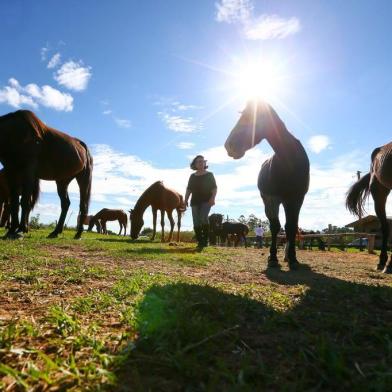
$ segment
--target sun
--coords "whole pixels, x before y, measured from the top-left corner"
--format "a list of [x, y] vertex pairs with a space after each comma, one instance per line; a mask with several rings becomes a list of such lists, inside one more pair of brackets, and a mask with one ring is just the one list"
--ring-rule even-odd
[[284, 79], [280, 65], [271, 61], [258, 59], [241, 64], [233, 73], [233, 89], [241, 100], [245, 101], [253, 99], [261, 99], [269, 101], [279, 97], [283, 94], [285, 87], [283, 81]]

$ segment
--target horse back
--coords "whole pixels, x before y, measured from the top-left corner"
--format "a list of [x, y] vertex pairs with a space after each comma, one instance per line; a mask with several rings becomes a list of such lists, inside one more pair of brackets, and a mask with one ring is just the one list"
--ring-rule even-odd
[[150, 196], [151, 204], [154, 208], [164, 210], [172, 210], [176, 209], [185, 210], [186, 208], [184, 201], [183, 196], [174, 190], [167, 187], [160, 181], [152, 185], [156, 185], [151, 192]]
[[371, 155], [371, 173], [372, 177], [376, 177], [381, 184], [388, 189], [392, 189], [392, 142], [380, 147], [376, 148]]

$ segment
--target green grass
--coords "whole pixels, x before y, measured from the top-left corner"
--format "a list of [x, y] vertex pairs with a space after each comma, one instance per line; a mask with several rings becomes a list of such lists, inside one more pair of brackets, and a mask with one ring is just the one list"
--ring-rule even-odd
[[252, 391], [257, 390], [312, 391], [327, 390], [384, 391], [389, 389], [392, 381], [392, 277], [375, 272], [377, 257], [362, 253], [303, 251], [298, 254], [303, 265], [299, 271], [289, 272], [286, 268], [265, 271], [267, 252], [253, 249], [209, 248], [200, 254], [194, 251], [194, 244], [186, 243], [173, 245], [86, 233], [81, 241], [72, 240], [73, 232], [67, 231], [60, 239], [46, 240], [47, 230], [33, 231], [21, 241], [1, 241], [0, 263], [0, 388], [9, 391], [37, 390], [188, 391]]

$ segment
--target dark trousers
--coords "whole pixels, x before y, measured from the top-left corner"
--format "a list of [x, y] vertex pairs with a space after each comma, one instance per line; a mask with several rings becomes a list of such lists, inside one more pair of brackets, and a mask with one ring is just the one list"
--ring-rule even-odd
[[261, 236], [256, 236], [256, 243], [258, 248], [262, 248], [263, 244], [263, 237]]

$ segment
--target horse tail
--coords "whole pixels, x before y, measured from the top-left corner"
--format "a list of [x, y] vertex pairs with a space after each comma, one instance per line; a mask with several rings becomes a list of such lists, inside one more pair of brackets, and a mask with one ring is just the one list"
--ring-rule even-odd
[[352, 213], [358, 216], [362, 216], [364, 212], [364, 203], [369, 195], [370, 191], [370, 177], [372, 176], [368, 173], [352, 185], [347, 193], [346, 200], [346, 208]]
[[40, 192], [40, 181], [38, 177], [34, 179], [34, 181], [33, 190], [31, 198], [31, 209], [33, 209], [35, 205], [38, 200]]
[[178, 213], [182, 214], [180, 215], [182, 216], [185, 212], [187, 208], [182, 195], [179, 195], [180, 200], [180, 204], [178, 208], [177, 209]]
[[87, 184], [86, 188], [85, 199], [87, 210], [88, 211], [91, 195], [92, 174], [93, 168], [93, 158], [86, 144], [82, 141], [78, 139], [79, 143], [83, 146], [86, 152], [86, 156], [87, 158], [83, 172], [83, 176]]

